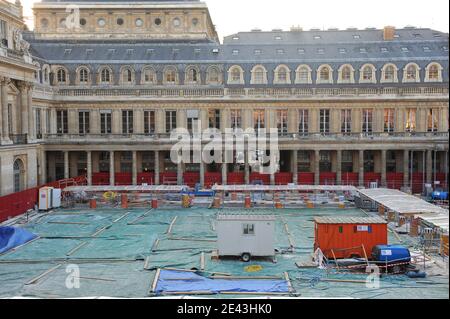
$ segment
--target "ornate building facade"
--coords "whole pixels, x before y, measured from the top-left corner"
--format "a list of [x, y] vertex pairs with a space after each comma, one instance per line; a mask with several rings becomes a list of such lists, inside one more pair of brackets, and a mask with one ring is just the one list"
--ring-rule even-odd
[[[220, 43], [206, 4], [198, 1], [107, 0], [100, 3], [88, 0], [44, 0], [34, 6], [35, 26], [34, 32], [24, 32], [20, 5], [0, 0], [1, 38], [0, 56], [2, 139], [0, 150], [2, 194], [58, 179], [86, 174], [89, 184], [150, 184], [177, 183], [181, 184], [246, 183], [261, 179], [264, 183], [349, 184], [365, 186], [374, 181], [389, 187], [412, 187], [414, 192], [421, 192], [425, 183], [446, 183], [448, 174], [448, 34], [428, 29], [387, 27], [383, 29], [305, 30], [301, 29], [241, 32], [227, 37]], [[169, 153], [174, 143], [169, 138], [171, 130], [179, 126], [194, 131], [199, 122], [202, 128], [277, 128], [279, 135], [280, 157], [278, 173], [266, 176], [253, 172], [247, 161], [244, 165], [215, 163], [210, 164], [172, 163]]]

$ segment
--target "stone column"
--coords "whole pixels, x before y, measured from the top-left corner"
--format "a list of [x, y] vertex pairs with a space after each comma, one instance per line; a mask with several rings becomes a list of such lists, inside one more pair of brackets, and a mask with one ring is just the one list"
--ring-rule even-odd
[[47, 180], [47, 170], [46, 151], [42, 149], [40, 151], [40, 170], [39, 174], [40, 174], [39, 184], [42, 185], [46, 184]]
[[387, 187], [386, 169], [386, 168], [387, 150], [381, 150], [381, 186], [383, 187]]
[[315, 176], [314, 181], [315, 179], [315, 185], [320, 185], [320, 150], [315, 150], [314, 159], [314, 170]]
[[403, 183], [404, 187], [409, 187], [409, 150], [404, 150], [403, 155]]
[[202, 159], [199, 165], [200, 165], [200, 183], [201, 187], [204, 187], [205, 183], [205, 164]]
[[132, 185], [137, 185], [137, 151], [132, 151]]
[[21, 82], [19, 86], [20, 93], [21, 109], [20, 116], [21, 122], [20, 120], [21, 126], [21, 134], [28, 134], [28, 92], [27, 86], [25, 82]]
[[292, 153], [292, 160], [291, 158], [292, 164], [293, 182], [294, 184], [298, 184], [298, 152], [297, 150], [293, 150]]
[[1, 139], [1, 144], [10, 144], [11, 142], [9, 136], [9, 125], [10, 125], [8, 117], [8, 86], [11, 79], [3, 77], [4, 78], [0, 78], [0, 106], [1, 110], [0, 115], [0, 125], [1, 129], [0, 133]]
[[338, 185], [342, 185], [342, 150], [337, 150], [336, 153], [336, 184]]
[[250, 175], [249, 158], [249, 153], [248, 151], [244, 151], [245, 155], [245, 163], [244, 167], [245, 171], [245, 184], [249, 185], [250, 183]]
[[35, 116], [33, 110], [32, 94], [33, 90], [33, 86], [31, 83], [27, 83], [27, 95], [28, 119], [27, 117], [28, 125], [28, 139], [32, 141], [36, 139], [35, 124]]
[[431, 150], [427, 150], [426, 157], [426, 183], [431, 184], [433, 179], [432, 173], [433, 169], [432, 170], [433, 164], [432, 155], [433, 151]]
[[183, 183], [183, 163], [181, 162], [177, 164], [177, 185], [182, 185]]
[[110, 185], [113, 186], [115, 185], [115, 153], [114, 151], [110, 151]]
[[155, 175], [154, 179], [154, 183], [155, 185], [159, 185], [160, 184], [160, 180], [159, 176], [160, 174], [159, 151], [155, 151], [154, 154], [155, 155], [154, 162], [155, 167], [154, 168]]
[[64, 151], [64, 178], [66, 179], [70, 178], [69, 167], [69, 153], [68, 151]]
[[359, 172], [359, 186], [364, 186], [364, 150], [359, 150], [359, 158], [358, 162]]
[[92, 184], [92, 153], [91, 151], [87, 151], [87, 182], [88, 186], [91, 186]]
[[228, 165], [227, 163], [223, 162], [222, 165], [222, 183], [223, 185], [227, 185], [227, 179], [228, 169], [227, 165]]

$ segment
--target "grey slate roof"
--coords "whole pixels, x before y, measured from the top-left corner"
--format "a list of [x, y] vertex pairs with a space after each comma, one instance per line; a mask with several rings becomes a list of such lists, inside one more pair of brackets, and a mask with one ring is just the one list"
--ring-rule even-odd
[[[448, 34], [429, 29], [419, 28], [396, 29], [398, 37], [391, 41], [383, 41], [383, 30], [373, 29], [369, 30], [297, 31], [243, 32], [226, 37], [223, 44], [208, 40], [200, 41], [186, 41], [176, 40], [168, 41], [136, 40], [83, 40], [79, 41], [69, 40], [37, 40], [31, 32], [24, 35], [31, 45], [32, 54], [39, 59], [45, 60], [50, 64], [63, 64], [71, 71], [81, 64], [90, 66], [94, 70], [105, 63], [118, 70], [123, 65], [133, 65], [137, 71], [144, 65], [153, 64], [161, 69], [166, 65], [178, 65], [181, 72], [187, 64], [200, 65], [203, 72], [209, 64], [222, 65], [224, 70], [235, 64], [240, 65], [244, 70], [245, 83], [250, 83], [251, 71], [255, 65], [262, 64], [267, 68], [269, 84], [273, 81], [273, 71], [279, 64], [286, 64], [290, 69], [293, 84], [296, 68], [302, 63], [310, 66], [314, 83], [318, 67], [323, 64], [329, 64], [333, 69], [334, 82], [337, 81], [339, 67], [343, 64], [351, 64], [355, 70], [355, 80], [359, 79], [359, 69], [366, 63], [374, 64], [378, 71], [387, 63], [395, 63], [399, 70], [399, 80], [406, 63], [415, 62], [421, 67], [421, 78], [424, 78], [426, 66], [431, 62], [438, 62], [443, 66], [443, 82], [449, 81]], [[377, 72], [378, 82], [381, 72]]]
[[383, 219], [379, 217], [316, 217], [315, 216], [314, 221], [319, 224], [387, 224], [387, 222]]

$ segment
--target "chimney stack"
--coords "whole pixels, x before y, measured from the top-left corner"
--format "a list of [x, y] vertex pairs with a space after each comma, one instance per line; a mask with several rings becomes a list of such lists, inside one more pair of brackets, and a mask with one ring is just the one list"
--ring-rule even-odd
[[385, 26], [384, 29], [383, 33], [383, 37], [385, 41], [389, 41], [394, 40], [395, 32], [395, 27], [391, 26]]

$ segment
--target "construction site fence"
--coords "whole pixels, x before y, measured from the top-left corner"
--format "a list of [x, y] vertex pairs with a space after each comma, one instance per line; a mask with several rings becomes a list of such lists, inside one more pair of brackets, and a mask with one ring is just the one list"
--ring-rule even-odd
[[19, 192], [0, 197], [0, 223], [17, 216], [23, 214], [29, 210], [34, 208], [36, 204], [38, 204], [39, 189], [43, 187], [51, 187], [63, 189], [69, 186], [86, 185], [87, 183], [85, 175], [73, 178], [65, 179], [49, 183], [36, 187], [32, 188]]

